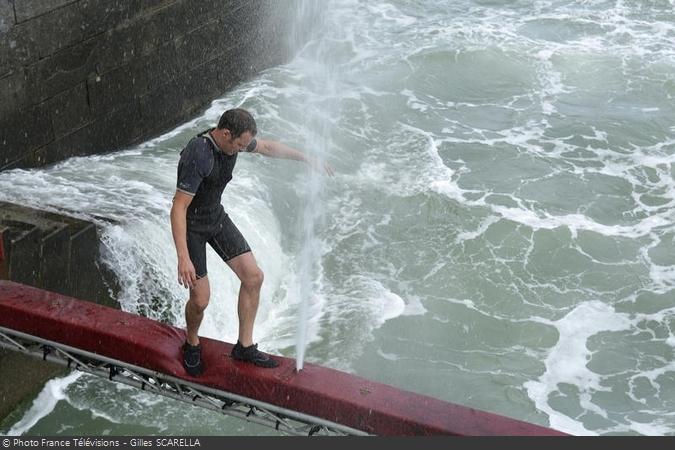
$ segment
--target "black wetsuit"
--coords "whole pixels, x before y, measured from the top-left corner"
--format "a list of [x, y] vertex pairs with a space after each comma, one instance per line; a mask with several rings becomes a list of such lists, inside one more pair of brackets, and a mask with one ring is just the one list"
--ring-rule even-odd
[[[177, 172], [177, 189], [194, 197], [187, 210], [187, 244], [190, 257], [195, 267], [197, 277], [201, 278], [207, 275], [206, 253], [206, 242], [210, 245], [223, 260], [227, 261], [251, 250], [247, 242], [225, 212], [221, 202], [222, 193], [231, 179], [238, 154], [227, 155], [218, 147], [210, 135], [208, 130], [191, 139], [182, 151]], [[252, 152], [256, 150], [257, 142], [254, 138], [245, 151]]]

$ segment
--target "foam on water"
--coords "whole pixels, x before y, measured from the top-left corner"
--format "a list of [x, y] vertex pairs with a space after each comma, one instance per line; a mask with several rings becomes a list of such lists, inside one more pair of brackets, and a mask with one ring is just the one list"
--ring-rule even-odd
[[339, 346], [331, 348], [330, 354], [322, 363], [342, 370], [351, 371], [354, 360], [360, 356], [368, 342], [373, 339], [373, 333], [387, 322], [402, 316], [423, 314], [426, 310], [414, 300], [407, 302], [399, 295], [387, 287], [372, 274], [350, 275], [341, 286], [332, 285], [323, 287], [327, 298], [319, 323], [321, 340], [314, 342], [319, 345], [324, 340]]
[[559, 333], [559, 341], [549, 352], [544, 362], [546, 370], [538, 380], [525, 383], [528, 394], [535, 402], [538, 409], [547, 413], [552, 427], [576, 435], [594, 434], [584, 427], [582, 423], [570, 417], [560, 414], [551, 407], [548, 402], [550, 394], [557, 390], [560, 384], [565, 383], [578, 387], [580, 391], [580, 404], [583, 409], [594, 412], [602, 416], [606, 416], [605, 412], [590, 400], [590, 393], [609, 389], [601, 385], [601, 377], [586, 367], [591, 354], [586, 344], [590, 337], [602, 331], [617, 331], [630, 329], [632, 323], [625, 314], [616, 313], [613, 308], [601, 302], [593, 301], [580, 304], [564, 317], [556, 322], [542, 321], [556, 327]]
[[[404, 307], [402, 315], [409, 316], [421, 316], [425, 315], [428, 311], [423, 305], [421, 298], [416, 296], [410, 296], [406, 299], [409, 301], [404, 302]], [[391, 314], [390, 317], [393, 318], [398, 316]], [[396, 296], [399, 300], [402, 297]]]
[[43, 389], [33, 402], [32, 406], [16, 424], [14, 424], [7, 434], [9, 436], [20, 436], [29, 431], [38, 421], [52, 412], [58, 402], [66, 398], [66, 391], [67, 387], [79, 379], [82, 373], [75, 372], [62, 378], [55, 378], [47, 382]]

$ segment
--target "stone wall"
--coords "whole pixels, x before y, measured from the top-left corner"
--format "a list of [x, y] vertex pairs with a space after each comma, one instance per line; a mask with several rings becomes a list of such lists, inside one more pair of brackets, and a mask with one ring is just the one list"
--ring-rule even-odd
[[193, 116], [214, 98], [261, 70], [285, 61], [289, 55], [286, 36], [295, 0], [0, 0], [0, 170], [42, 166], [70, 157], [111, 151], [146, 139], [172, 127]]

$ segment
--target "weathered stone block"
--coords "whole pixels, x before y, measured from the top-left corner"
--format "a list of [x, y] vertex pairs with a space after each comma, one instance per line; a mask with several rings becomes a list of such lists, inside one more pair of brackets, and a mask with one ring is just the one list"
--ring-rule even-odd
[[54, 163], [73, 156], [86, 156], [115, 150], [138, 140], [143, 131], [143, 127], [140, 121], [137, 105], [133, 104], [105, 116], [100, 116], [94, 121], [68, 135], [56, 140], [28, 155], [21, 163], [29, 167], [37, 167]]
[[63, 92], [55, 96], [49, 101], [51, 113], [52, 124], [55, 138], [59, 138], [83, 126], [94, 119], [89, 107], [87, 85], [83, 82], [74, 88]]
[[145, 29], [148, 43], [151, 43], [154, 47], [158, 47], [198, 26], [197, 20], [194, 14], [185, 2], [177, 2], [159, 10], [154, 13], [143, 18], [146, 23]]
[[[135, 33], [137, 35], [139, 44], [137, 55], [144, 56], [169, 43], [172, 39], [169, 27], [161, 18], [166, 17], [166, 14], [155, 14], [151, 16], [142, 16], [138, 21], [134, 23]], [[159, 11], [165, 11], [165, 9]]]
[[249, 11], [254, 9], [251, 4], [251, 0], [226, 0], [219, 6], [217, 5], [213, 7], [216, 9], [221, 10], [227, 15], [231, 17], [236, 17], [235, 15], [245, 14], [245, 11], [242, 10], [243, 8], [248, 7]]
[[5, 33], [12, 27], [16, 24], [16, 19], [15, 17], [13, 3], [8, 0], [0, 0], [0, 34]]
[[140, 10], [140, 6], [137, 1], [123, 0], [81, 0], [78, 4], [83, 16], [83, 21], [82, 25], [85, 38], [108, 31], [115, 28], [136, 15]]
[[128, 64], [101, 75], [95, 74], [91, 74], [87, 80], [90, 107], [93, 114], [98, 115], [109, 113], [133, 103], [135, 98], [143, 94], [146, 90], [146, 81], [144, 72], [136, 70], [134, 66]]
[[[251, 52], [243, 54], [239, 47], [227, 49], [223, 55], [219, 57], [220, 61], [226, 60], [228, 70], [222, 70], [218, 75], [218, 79], [224, 89], [229, 89], [233, 84], [249, 79], [256, 73], [254, 63], [258, 60], [256, 54]], [[222, 90], [221, 94], [226, 91]]]
[[146, 56], [134, 62], [133, 66], [135, 72], [141, 74], [144, 78], [144, 91], [141, 93], [144, 95], [153, 90], [158, 86], [163, 85], [180, 76], [180, 74], [187, 70], [188, 66], [181, 63], [174, 41], [170, 41], [167, 45], [162, 46]]
[[229, 46], [223, 43], [222, 36], [222, 23], [216, 19], [203, 24], [180, 38], [176, 39], [176, 65], [182, 68], [183, 71], [189, 70], [196, 66], [206, 61], [211, 60]]
[[74, 87], [86, 80], [89, 74], [95, 72], [96, 52], [100, 43], [96, 37], [63, 50], [51, 57], [46, 58], [28, 67], [29, 86], [35, 97], [35, 102], [41, 102], [48, 99], [58, 93]]
[[77, 298], [88, 300], [111, 307], [119, 309], [120, 305], [114, 298], [113, 292], [118, 292], [119, 288], [116, 276], [102, 265], [98, 263], [100, 242], [96, 228], [92, 223], [82, 221], [78, 224], [72, 224], [70, 227], [72, 231], [70, 249], [70, 273], [71, 291], [68, 295]]
[[53, 134], [50, 117], [45, 103], [23, 110], [16, 111], [0, 119], [0, 170], [18, 167], [18, 162], [29, 155], [29, 152], [44, 145], [53, 139]]
[[40, 286], [48, 290], [66, 295], [70, 292], [70, 280], [69, 276], [70, 254], [70, 233], [66, 224], [55, 223], [54, 229], [45, 231], [40, 242], [41, 249], [40, 256]]
[[9, 115], [14, 111], [23, 107], [29, 102], [26, 89], [26, 79], [24, 70], [21, 68], [0, 79], [0, 117], [4, 117]]
[[199, 108], [199, 104], [203, 104], [204, 99], [215, 98], [237, 83], [248, 77], [249, 74], [244, 71], [245, 67], [240, 66], [233, 70], [223, 70], [222, 60], [232, 57], [232, 49], [221, 54], [210, 60], [205, 61], [202, 65], [184, 74], [181, 78], [181, 93], [188, 100], [187, 104], [192, 112]]
[[[107, 102], [112, 97], [105, 91], [117, 93], [120, 97], [119, 102], [132, 99], [130, 92], [136, 95], [143, 94], [180, 77], [189, 70], [223, 52], [223, 48], [236, 46], [240, 39], [237, 34], [242, 30], [249, 30], [255, 28], [255, 18], [242, 17], [237, 27], [224, 27], [222, 21], [211, 18], [218, 3], [214, 0], [208, 0], [199, 6], [189, 2], [176, 2], [165, 7], [153, 15], [151, 19], [144, 17], [123, 30], [117, 30], [105, 39], [104, 49], [99, 52], [100, 61], [97, 65], [98, 73], [105, 71], [111, 66], [131, 60], [129, 69], [136, 75], [132, 82], [125, 67], [111, 70], [110, 74], [96, 75], [89, 78], [90, 98], [95, 109], [99, 113], [102, 99]], [[164, 96], [175, 96], [176, 92], [172, 93], [170, 84], [168, 93], [153, 95], [143, 101], [141, 107], [147, 115], [155, 103], [161, 105], [172, 104], [171, 100], [158, 100]], [[178, 34], [192, 27], [197, 27], [182, 36]], [[207, 86], [212, 87], [215, 80], [206, 79]], [[208, 91], [224, 92], [225, 86]], [[201, 97], [197, 100], [203, 103], [211, 99]], [[102, 86], [97, 86], [93, 79], [99, 79]], [[185, 103], [192, 104], [196, 98], [190, 98]], [[219, 70], [223, 70], [224, 63], [218, 64]], [[143, 47], [138, 47], [137, 42], [144, 42]], [[130, 36], [138, 36], [138, 39], [129, 39]], [[105, 78], [109, 78], [111, 83], [106, 83]], [[170, 36], [177, 36], [173, 41]], [[246, 36], [240, 38], [245, 40]]]
[[140, 99], [141, 115], [145, 124], [154, 123], [159, 130], [174, 126], [192, 115], [203, 107], [204, 103], [225, 91], [250, 75], [249, 69], [245, 66], [238, 66], [232, 70], [224, 70], [220, 62], [234, 56], [237, 50], [231, 49], [210, 60], [206, 61], [165, 84], [151, 86], [151, 91]]
[[182, 116], [186, 100], [182, 97], [180, 81], [173, 80], [158, 87], [139, 99], [140, 113], [142, 118], [145, 123], [152, 124], [157, 128], [161, 129], [176, 123], [176, 118]]
[[102, 74], [129, 63], [134, 60], [153, 52], [159, 47], [163, 46], [170, 42], [166, 37], [167, 31], [158, 25], [153, 24], [154, 16], [145, 14], [123, 22], [117, 27], [97, 36], [98, 40], [95, 53], [95, 66], [98, 73]]
[[123, 108], [102, 117], [92, 124], [91, 131], [92, 134], [91, 139], [95, 144], [89, 151], [89, 155], [104, 152], [108, 152], [116, 150], [123, 146], [137, 142], [140, 138], [144, 131], [144, 124], [141, 123], [139, 108], [136, 103], [132, 103]]
[[69, 294], [74, 297], [84, 299], [90, 298], [92, 292], [98, 289], [98, 284], [93, 284], [97, 277], [93, 275], [97, 272], [94, 265], [98, 257], [98, 250], [99, 242], [95, 227], [92, 223], [83, 222], [80, 224], [72, 224], [70, 227], [71, 231], [70, 242], [70, 270], [69, 275], [71, 283], [71, 290]]
[[17, 22], [22, 22], [41, 15], [60, 7], [78, 1], [76, 0], [14, 0], [14, 5]]
[[145, 48], [148, 44], [143, 41], [145, 34], [143, 23], [137, 21], [129, 24], [121, 28], [117, 28], [109, 31], [96, 37], [98, 41], [96, 47], [94, 63], [97, 73], [102, 74], [127, 64], [134, 59], [142, 56]]
[[9, 278], [15, 281], [35, 286], [38, 285], [40, 277], [40, 243], [41, 231], [36, 227], [29, 224], [21, 223], [8, 223], [8, 221], [2, 221], [12, 226], [11, 251], [12, 258], [10, 259], [9, 270]]
[[145, 13], [160, 9], [172, 4], [176, 3], [177, 0], [130, 0], [130, 2], [138, 7], [140, 11]]
[[22, 66], [34, 61], [38, 59], [38, 54], [36, 45], [31, 36], [24, 25], [18, 25], [13, 27], [5, 33], [0, 33], [0, 76], [3, 76], [18, 69]]
[[198, 2], [190, 2], [182, 1], [176, 2], [156, 12], [153, 16], [149, 17], [149, 21], [155, 28], [154, 33], [164, 37], [164, 39], [173, 39], [191, 32], [207, 23], [232, 14], [234, 12], [226, 6], [228, 2], [221, 0], [203, 0]]
[[27, 24], [33, 40], [37, 47], [38, 53], [41, 58], [52, 55], [60, 49], [81, 41], [84, 39], [84, 26], [85, 20], [81, 10], [76, 2], [60, 8], [46, 13], [32, 20]]
[[[193, 31], [230, 13], [223, 0], [203, 0], [199, 2], [176, 1], [170, 2], [160, 2], [161, 7], [139, 17], [136, 24], [140, 29], [138, 34], [143, 37], [144, 46], [141, 50], [142, 55], [148, 54]], [[214, 28], [214, 41], [218, 41], [219, 30]]]
[[[211, 47], [203, 53], [211, 59], [199, 59], [193, 55], [194, 59], [191, 69], [179, 74], [169, 82], [161, 83], [161, 78], [156, 74], [152, 77], [148, 86], [151, 91], [140, 99], [141, 116], [146, 124], [155, 123], [159, 130], [176, 124], [198, 111], [209, 100], [221, 94], [237, 83], [249, 78], [254, 74], [258, 67], [256, 66], [257, 56], [255, 52], [242, 52], [240, 47], [236, 46], [224, 49], [216, 47]], [[187, 43], [183, 44], [187, 48], [191, 44], [197, 45], [202, 29], [195, 32], [195, 40], [191, 41], [192, 36], [186, 36]], [[218, 27], [218, 22], [201, 27], [206, 30], [212, 27]], [[186, 60], [188, 56], [181, 56], [181, 60]]]
[[[248, 48], [252, 36], [259, 32], [258, 28], [261, 23], [257, 14], [246, 14], [242, 11], [235, 11], [220, 19], [222, 30], [219, 34], [222, 48], [231, 48], [237, 46], [246, 45]], [[263, 49], [255, 49], [259, 51]]]

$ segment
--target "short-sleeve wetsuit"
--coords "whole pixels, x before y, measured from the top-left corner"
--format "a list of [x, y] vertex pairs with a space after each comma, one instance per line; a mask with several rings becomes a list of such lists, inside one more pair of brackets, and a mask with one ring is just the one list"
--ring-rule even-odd
[[[221, 203], [222, 193], [232, 177], [238, 154], [228, 155], [221, 150], [210, 135], [210, 129], [191, 139], [182, 151], [177, 171], [177, 190], [194, 197], [187, 209], [187, 245], [190, 258], [195, 268], [197, 277], [202, 278], [207, 275], [206, 252], [206, 242], [210, 245], [223, 260], [227, 261], [251, 250], [245, 239], [226, 213]], [[257, 142], [254, 138], [245, 151], [254, 152], [257, 147]]]

